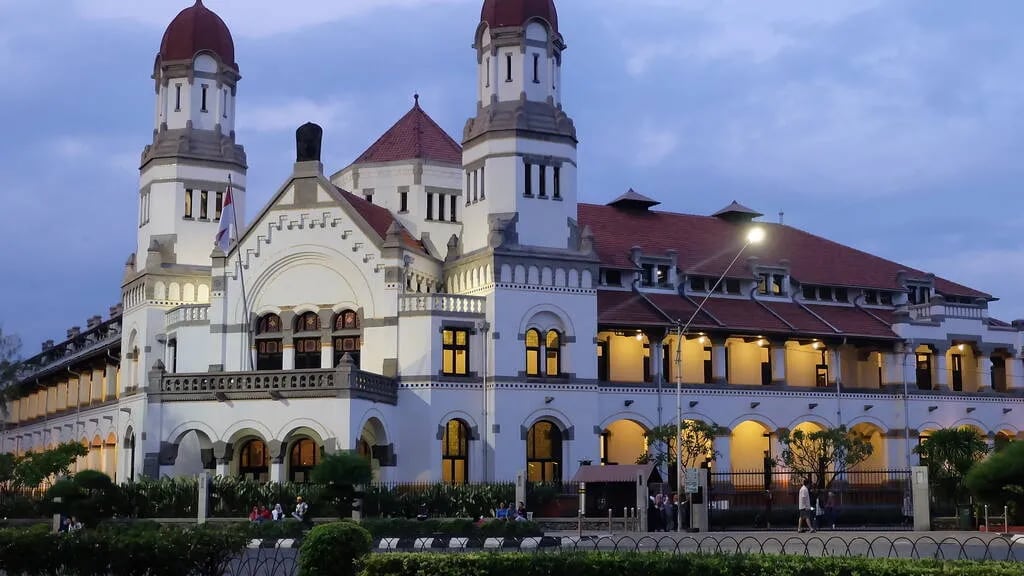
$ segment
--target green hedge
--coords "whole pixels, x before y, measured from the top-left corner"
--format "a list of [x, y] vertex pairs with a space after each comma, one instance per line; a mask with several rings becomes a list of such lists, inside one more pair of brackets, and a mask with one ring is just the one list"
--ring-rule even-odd
[[98, 529], [56, 534], [51, 533], [43, 526], [27, 529], [0, 529], [0, 569], [9, 576], [51, 574], [74, 576], [144, 576], [219, 575], [223, 573], [225, 563], [244, 549], [249, 539], [245, 530], [238, 527], [219, 527], [207, 526], [188, 529], [170, 529], [147, 523], [131, 527], [105, 526]]
[[413, 518], [417, 516], [421, 505], [425, 505], [430, 515], [436, 517], [456, 518], [465, 517], [476, 518], [494, 516], [492, 511], [503, 503], [509, 503], [515, 499], [515, 487], [514, 483], [472, 484], [456, 485], [437, 483], [435, 484], [396, 484], [372, 485], [366, 490], [363, 502], [363, 511], [366, 516], [378, 517]]
[[398, 538], [427, 537], [437, 535], [455, 537], [481, 538], [496, 537], [536, 537], [543, 536], [543, 532], [535, 522], [492, 520], [479, 525], [472, 520], [466, 519], [440, 520], [426, 520], [422, 521], [402, 519], [365, 519], [360, 523], [375, 538]]
[[342, 521], [318, 526], [312, 529], [303, 543], [299, 560], [299, 576], [354, 576], [358, 574], [361, 562], [372, 550], [373, 542], [370, 533], [356, 523], [349, 521]]
[[1021, 576], [1021, 565], [1012, 563], [986, 562], [982, 563], [920, 560], [898, 560], [855, 558], [813, 558], [802, 556], [770, 555], [676, 555], [660, 553], [621, 554], [599, 553], [555, 554], [489, 554], [471, 553], [453, 555], [437, 554], [384, 554], [368, 556], [364, 561], [364, 576], [403, 576], [414, 574], [421, 576], [548, 576], [555, 574], [562, 576], [621, 576], [625, 575], [672, 576], [695, 574], [702, 576], [917, 576]]

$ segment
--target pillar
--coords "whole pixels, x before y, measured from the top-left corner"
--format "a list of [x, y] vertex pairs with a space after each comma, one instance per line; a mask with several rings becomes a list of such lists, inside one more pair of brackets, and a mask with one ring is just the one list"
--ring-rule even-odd
[[665, 382], [665, 376], [662, 372], [664, 351], [663, 348], [663, 334], [659, 332], [655, 333], [648, 333], [649, 348], [650, 350], [650, 366], [652, 378], [652, 383], [656, 384]]
[[947, 370], [947, 364], [945, 351], [940, 352], [936, 352], [933, 356], [935, 360], [936, 384], [936, 389], [943, 391], [949, 391], [949, 376]]
[[1007, 392], [1021, 388], [1024, 384], [1018, 382], [1018, 378], [1024, 378], [1024, 370], [1021, 369], [1024, 367], [1024, 361], [1015, 355], [1007, 356], [1005, 361], [1006, 377], [1006, 388]]
[[713, 441], [713, 448], [716, 453], [714, 471], [731, 471], [731, 456], [730, 452], [731, 438], [731, 431], [726, 429], [716, 436]]
[[979, 351], [976, 357], [977, 369], [977, 392], [991, 390], [992, 382], [991, 378], [992, 370], [992, 361], [989, 353], [985, 351]]
[[281, 483], [285, 481], [286, 471], [286, 464], [285, 460], [286, 452], [284, 443], [277, 440], [266, 441], [266, 448], [270, 459], [269, 474], [269, 481]]
[[772, 374], [771, 378], [772, 384], [778, 384], [782, 385], [786, 384], [787, 377], [786, 356], [787, 358], [786, 342], [771, 344], [770, 354], [772, 355]]
[[712, 340], [712, 368], [713, 382], [717, 384], [727, 384], [727, 340]]
[[333, 342], [328, 339], [327, 343], [322, 344], [321, 359], [321, 368], [326, 369], [330, 369], [334, 368], [333, 363], [334, 352], [333, 347]]
[[911, 478], [913, 525], [915, 531], [931, 531], [930, 514], [930, 500], [929, 491], [928, 468], [925, 466], [914, 466], [911, 470]]
[[828, 381], [830, 385], [842, 384], [842, 374], [841, 353], [838, 347], [828, 349]]
[[283, 344], [282, 357], [282, 370], [290, 370], [294, 369], [295, 353], [294, 344]]
[[117, 391], [116, 387], [117, 383], [117, 366], [110, 364], [106, 365], [104, 384], [105, 391], [104, 395], [106, 399], [114, 399], [117, 395]]

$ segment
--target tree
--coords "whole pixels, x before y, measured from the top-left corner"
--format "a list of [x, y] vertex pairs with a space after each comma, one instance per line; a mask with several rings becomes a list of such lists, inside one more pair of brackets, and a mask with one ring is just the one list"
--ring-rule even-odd
[[21, 345], [21, 340], [15, 335], [5, 334], [0, 326], [0, 409], [6, 418], [8, 409], [8, 401], [15, 392]]
[[955, 504], [960, 503], [966, 494], [964, 480], [970, 469], [988, 453], [989, 447], [981, 433], [970, 427], [940, 429], [934, 432], [922, 441], [914, 450], [920, 457], [923, 465], [928, 467], [930, 484], [935, 488], [937, 496]]
[[340, 518], [351, 514], [353, 501], [361, 496], [356, 487], [369, 483], [372, 478], [372, 470], [370, 462], [367, 458], [351, 452], [341, 452], [324, 457], [318, 465], [311, 471], [311, 478], [313, 482], [324, 486], [326, 494], [335, 504]]
[[669, 483], [675, 485], [677, 465], [676, 440], [680, 439], [681, 461], [684, 468], [696, 467], [703, 461], [712, 462], [720, 455], [714, 448], [714, 438], [726, 431], [723, 427], [697, 420], [684, 420], [678, 428], [674, 423], [658, 426], [645, 433], [649, 449], [636, 460], [638, 464], [654, 463], [659, 468], [668, 464]]
[[25, 488], [34, 488], [40, 486], [46, 479], [67, 475], [71, 467], [78, 458], [87, 455], [88, 449], [82, 444], [75, 442], [69, 442], [57, 446], [52, 449], [38, 452], [29, 452], [20, 456], [7, 453], [0, 455], [0, 489], [7, 492]]
[[1001, 450], [994, 453], [988, 458], [974, 465], [966, 475], [965, 484], [968, 490], [981, 502], [997, 508], [999, 512], [1004, 505], [1009, 507], [1013, 518], [1020, 518], [1020, 514], [1024, 509], [1024, 442], [1010, 442]]
[[782, 433], [779, 439], [783, 446], [781, 457], [784, 464], [797, 476], [817, 478], [818, 489], [826, 489], [831, 486], [835, 478], [870, 456], [874, 450], [869, 438], [855, 431], [849, 430], [844, 426], [808, 432], [799, 429]]
[[101, 521], [112, 517], [119, 493], [109, 476], [101, 472], [93, 470], [84, 470], [70, 477], [59, 480], [47, 490], [45, 497], [55, 511], [69, 517], [74, 516], [86, 526], [91, 527], [98, 525]]

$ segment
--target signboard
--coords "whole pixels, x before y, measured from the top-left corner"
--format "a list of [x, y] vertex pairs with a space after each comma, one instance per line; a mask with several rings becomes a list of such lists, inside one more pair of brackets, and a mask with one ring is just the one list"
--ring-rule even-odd
[[698, 473], [699, 475], [699, 469], [695, 468], [685, 468], [684, 481], [684, 493], [693, 494], [698, 492], [699, 480]]

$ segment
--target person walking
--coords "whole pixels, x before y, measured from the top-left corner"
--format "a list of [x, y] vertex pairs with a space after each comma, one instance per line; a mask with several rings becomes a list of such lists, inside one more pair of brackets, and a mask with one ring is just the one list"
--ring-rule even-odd
[[[811, 482], [810, 478], [805, 478], [804, 482], [799, 491], [798, 498], [799, 517], [798, 518], [798, 532], [801, 533], [806, 531], [815, 532], [814, 526], [812, 525], [813, 511], [811, 501], [810, 488]], [[806, 529], [802, 528], [805, 523]]]

